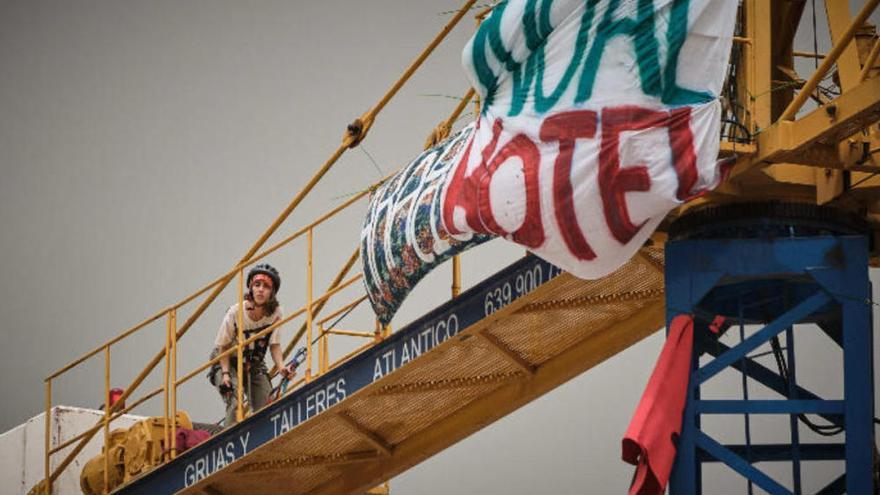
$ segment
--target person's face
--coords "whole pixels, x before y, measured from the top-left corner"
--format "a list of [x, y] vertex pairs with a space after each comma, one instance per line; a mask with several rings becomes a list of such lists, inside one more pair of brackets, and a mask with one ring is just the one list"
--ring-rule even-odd
[[260, 306], [264, 304], [270, 299], [273, 290], [271, 282], [265, 278], [261, 277], [256, 277], [251, 284], [251, 289], [254, 302], [256, 305]]

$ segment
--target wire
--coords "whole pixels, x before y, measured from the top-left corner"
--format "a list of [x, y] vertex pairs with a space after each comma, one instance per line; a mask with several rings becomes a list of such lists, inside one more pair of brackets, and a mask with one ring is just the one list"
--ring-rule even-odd
[[378, 172], [380, 177], [384, 177], [384, 173], [378, 164], [365, 147], [363, 143], [359, 144], [359, 148], [367, 157], [373, 165]]
[[[326, 331], [332, 330], [336, 325], [346, 317], [366, 299], [361, 299], [359, 302], [351, 307], [336, 319], [332, 324], [327, 327]], [[317, 337], [311, 342], [315, 345], [321, 337]]]
[[[815, 423], [808, 418], [805, 414], [798, 414], [798, 419], [803, 423], [811, 430], [821, 436], [832, 436], [837, 435], [845, 431], [845, 427], [832, 424], [823, 425]], [[771, 341], [772, 351], [776, 361], [779, 374], [788, 388], [790, 384], [789, 373], [779, 340], [778, 336], [774, 336]]]

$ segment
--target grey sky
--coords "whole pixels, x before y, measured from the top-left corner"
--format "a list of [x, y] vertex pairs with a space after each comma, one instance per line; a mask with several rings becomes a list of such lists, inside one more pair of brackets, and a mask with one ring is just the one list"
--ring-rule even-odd
[[[0, 364], [0, 432], [43, 410], [43, 376], [207, 283], [231, 267], [338, 145], [346, 124], [372, 106], [449, 18], [459, 2], [344, 1], [77, 1], [0, 1], [0, 255], [0, 335], [7, 350]], [[394, 480], [394, 493], [543, 493], [624, 492], [633, 470], [619, 459], [621, 438], [663, 341], [658, 334]], [[459, 64], [460, 52], [475, 27], [468, 17], [378, 119], [364, 146], [385, 174], [417, 155], [429, 131], [451, 111], [468, 86]], [[353, 149], [336, 166], [274, 239], [280, 239], [381, 176], [363, 151]], [[363, 205], [329, 228], [317, 232], [316, 290], [321, 290], [356, 244]], [[113, 384], [124, 387], [162, 345], [164, 325], [152, 325], [112, 355]], [[181, 343], [181, 371], [188, 371], [205, 359], [223, 312], [236, 295], [228, 289]], [[97, 407], [103, 386], [102, 365], [95, 361], [56, 386], [57, 403]], [[521, 249], [495, 241], [464, 257], [464, 283], [470, 286], [522, 254]], [[291, 310], [304, 302], [303, 251], [302, 243], [268, 259], [283, 271], [282, 303]], [[442, 268], [419, 287], [400, 312], [398, 327], [448, 297], [448, 269]], [[201, 377], [183, 388], [180, 403], [196, 420], [215, 421], [222, 416], [220, 399]], [[364, 306], [346, 323], [349, 328], [371, 328]], [[744, 484], [721, 472], [718, 477], [739, 493]], [[800, 49], [811, 50], [812, 40], [799, 39]], [[827, 34], [820, 33], [820, 51], [827, 49]], [[143, 412], [159, 412], [157, 403]]]

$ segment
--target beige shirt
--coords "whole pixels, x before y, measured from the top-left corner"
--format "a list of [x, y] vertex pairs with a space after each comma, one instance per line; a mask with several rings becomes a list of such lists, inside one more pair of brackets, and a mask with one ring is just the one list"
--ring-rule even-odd
[[[239, 303], [236, 303], [227, 310], [215, 340], [215, 345], [221, 348], [225, 348], [237, 342], [237, 328]], [[255, 321], [249, 317], [248, 311], [244, 311], [243, 318], [243, 331], [248, 332], [261, 330], [282, 319], [283, 311], [280, 304], [272, 314]], [[280, 327], [276, 327], [271, 333], [269, 344], [280, 344], [281, 338]], [[251, 306], [251, 302], [245, 302], [246, 308]], [[253, 348], [255, 342], [252, 342], [249, 347]]]

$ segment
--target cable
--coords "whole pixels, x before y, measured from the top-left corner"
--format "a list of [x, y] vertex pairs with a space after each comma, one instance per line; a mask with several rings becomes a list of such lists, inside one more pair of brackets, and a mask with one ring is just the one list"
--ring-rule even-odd
[[362, 143], [359, 147], [360, 147], [361, 151], [365, 154], [370, 161], [378, 172], [380, 177], [384, 177], [384, 173], [378, 164], [371, 155]]
[[[804, 414], [798, 414], [798, 419], [803, 423], [811, 430], [821, 436], [832, 436], [837, 435], [845, 431], [845, 427], [832, 424], [822, 425], [814, 423]], [[789, 375], [785, 358], [782, 352], [778, 336], [774, 336], [771, 341], [771, 345], [776, 362], [780, 377], [782, 378], [787, 388], [789, 387], [790, 383]]]
[[[332, 330], [340, 321], [346, 317], [366, 299], [361, 299], [358, 303], [354, 305], [337, 318], [331, 325], [327, 327], [326, 331]], [[312, 342], [312, 344], [316, 344], [321, 337], [317, 337]]]

